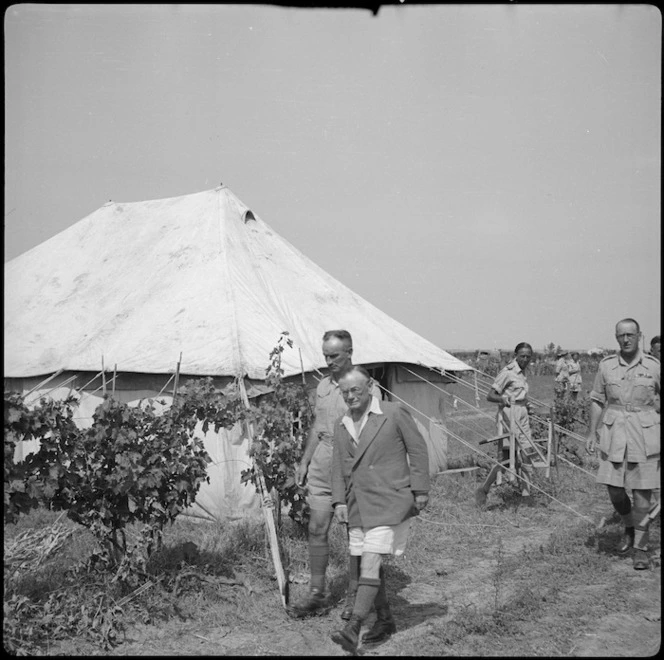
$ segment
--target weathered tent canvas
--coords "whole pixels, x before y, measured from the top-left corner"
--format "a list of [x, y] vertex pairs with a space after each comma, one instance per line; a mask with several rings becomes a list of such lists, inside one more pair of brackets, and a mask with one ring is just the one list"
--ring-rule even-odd
[[[267, 225], [226, 187], [173, 198], [129, 203], [108, 203], [64, 231], [5, 264], [5, 389], [28, 392], [55, 371], [63, 373], [30, 396], [32, 400], [63, 382], [68, 386], [51, 391], [51, 396], [62, 395], [71, 386], [80, 387], [101, 370], [102, 355], [107, 370], [117, 369], [115, 395], [130, 403], [160, 394], [180, 359], [181, 381], [190, 377], [212, 376], [221, 381], [240, 377], [257, 386], [264, 377], [270, 354], [283, 331], [287, 331], [295, 346], [282, 354], [285, 377], [305, 373], [311, 386], [324, 366], [320, 340], [326, 329], [345, 328], [354, 336], [354, 362], [373, 368], [385, 386], [413, 405], [427, 433], [433, 468], [441, 468], [442, 431], [430, 419], [444, 420], [444, 398], [396, 366], [425, 367], [428, 379], [446, 381], [438, 372], [466, 371], [470, 367], [374, 307], [315, 264]], [[205, 443], [216, 464], [209, 470], [211, 485], [200, 490], [198, 515], [209, 517], [241, 515], [258, 504], [252, 488], [239, 484], [239, 472], [247, 466], [246, 439], [239, 433], [206, 434]], [[78, 412], [81, 424], [90, 423], [92, 412], [101, 399], [99, 378], [90, 385]], [[170, 398], [167, 389], [160, 398]]]

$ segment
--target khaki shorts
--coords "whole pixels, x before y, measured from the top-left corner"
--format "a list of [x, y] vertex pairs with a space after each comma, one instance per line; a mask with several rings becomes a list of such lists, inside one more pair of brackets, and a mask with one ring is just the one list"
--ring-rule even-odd
[[309, 465], [307, 475], [307, 503], [310, 509], [328, 512], [333, 512], [331, 492], [331, 473], [333, 450], [332, 442], [320, 441], [315, 450]]
[[660, 488], [660, 455], [649, 457], [645, 463], [628, 462], [616, 463], [601, 459], [596, 478], [596, 483], [619, 487], [641, 490], [648, 490]]
[[392, 526], [379, 526], [365, 531], [361, 528], [355, 527], [349, 529], [349, 548], [351, 556], [360, 556], [365, 552], [380, 554], [389, 554], [399, 556], [404, 553], [407, 542], [411, 519], [409, 518], [400, 524]]

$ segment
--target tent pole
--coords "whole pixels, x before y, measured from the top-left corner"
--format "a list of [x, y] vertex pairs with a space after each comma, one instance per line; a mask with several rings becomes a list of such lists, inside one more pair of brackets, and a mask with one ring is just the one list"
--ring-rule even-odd
[[303, 386], [306, 386], [306, 382], [303, 363], [301, 351], [302, 350], [298, 347], [299, 358], [301, 367], [302, 378], [302, 382]]
[[62, 373], [63, 373], [64, 369], [65, 368], [61, 368], [49, 377], [34, 387], [27, 393], [23, 397], [24, 399], [34, 392], [39, 389], [52, 380]]
[[[259, 486], [261, 493], [261, 505], [269, 537], [271, 553], [283, 605], [285, 609], [288, 604], [288, 583], [281, 559], [273, 512], [274, 504], [267, 489], [263, 476], [259, 468], [254, 464], [253, 466], [259, 476]], [[243, 377], [239, 377], [238, 381], [243, 402], [246, 408], [250, 408]], [[253, 430], [251, 424], [247, 423], [247, 431], [251, 442], [253, 439]]]
[[115, 363], [114, 366], [113, 376], [112, 387], [112, 394], [114, 397], [115, 393], [116, 379], [117, 367], [117, 363]]
[[103, 355], [102, 353], [101, 359], [102, 371], [101, 369], [102, 377], [102, 390], [104, 397], [106, 394], [106, 380], [105, 376], [104, 359]]
[[178, 385], [179, 378], [180, 364], [181, 366], [182, 353], [180, 353], [179, 359], [176, 366], [175, 377], [173, 393], [173, 399], [174, 401], [176, 396]]

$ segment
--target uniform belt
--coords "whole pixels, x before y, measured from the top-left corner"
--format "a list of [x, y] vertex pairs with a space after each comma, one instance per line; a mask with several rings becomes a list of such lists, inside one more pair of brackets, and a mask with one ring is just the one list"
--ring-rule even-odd
[[624, 410], [628, 412], [640, 412], [645, 409], [638, 407], [631, 404], [609, 404], [608, 408], [619, 410]]

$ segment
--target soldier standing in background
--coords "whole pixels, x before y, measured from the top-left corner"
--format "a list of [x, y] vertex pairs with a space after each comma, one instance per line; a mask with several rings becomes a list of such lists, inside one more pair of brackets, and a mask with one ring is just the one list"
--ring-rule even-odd
[[569, 383], [569, 390], [573, 399], [577, 398], [580, 391], [582, 383], [581, 368], [579, 360], [579, 355], [577, 352], [573, 352], [567, 362], [567, 367]]
[[[616, 336], [620, 349], [619, 353], [608, 356], [600, 362], [591, 393], [590, 428], [586, 443], [587, 453], [594, 454], [598, 442], [600, 461], [596, 481], [607, 486], [609, 496], [614, 508], [621, 517], [624, 525], [624, 535], [616, 550], [623, 555], [634, 547], [633, 564], [635, 570], [648, 569], [648, 525], [652, 491], [660, 487], [660, 416], [659, 405], [660, 383], [660, 361], [638, 349], [641, 336], [639, 325], [634, 319], [626, 318], [616, 324]], [[627, 487], [632, 490], [634, 500], [633, 505], [626, 491]]]
[[555, 369], [556, 376], [554, 386], [555, 397], [562, 397], [569, 386], [568, 360], [567, 359], [568, 353], [565, 351], [558, 354]]

